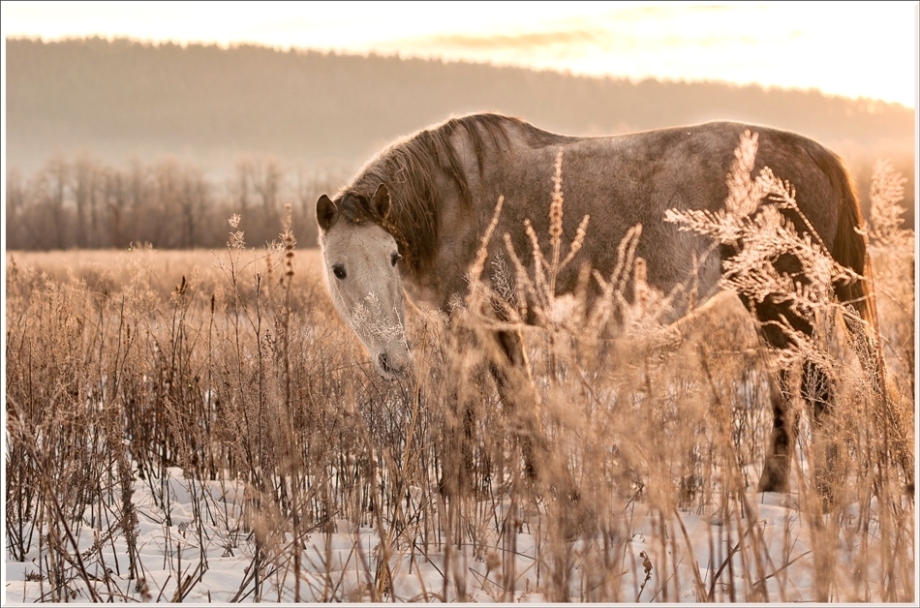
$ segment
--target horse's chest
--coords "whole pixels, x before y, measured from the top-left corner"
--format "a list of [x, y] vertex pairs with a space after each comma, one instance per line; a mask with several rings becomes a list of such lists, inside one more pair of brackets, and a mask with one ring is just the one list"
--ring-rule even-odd
[[413, 303], [420, 307], [428, 307], [432, 309], [439, 309], [442, 305], [442, 295], [435, 285], [431, 284], [420, 283], [416, 281], [404, 280], [403, 286], [407, 296], [411, 299]]

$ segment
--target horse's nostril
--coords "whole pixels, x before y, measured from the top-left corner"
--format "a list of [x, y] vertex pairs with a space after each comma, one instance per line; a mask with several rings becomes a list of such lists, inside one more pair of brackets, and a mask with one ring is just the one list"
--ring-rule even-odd
[[378, 360], [380, 367], [386, 370], [390, 369], [388, 357], [386, 353], [381, 353], [378, 358]]

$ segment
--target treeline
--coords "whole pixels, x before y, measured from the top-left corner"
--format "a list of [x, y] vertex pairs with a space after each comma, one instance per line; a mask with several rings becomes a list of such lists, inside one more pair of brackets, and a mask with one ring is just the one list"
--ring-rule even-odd
[[843, 152], [849, 147], [874, 157], [889, 149], [899, 153], [913, 150], [913, 111], [898, 104], [823, 95], [817, 90], [791, 90], [710, 82], [672, 82], [585, 77], [562, 73], [468, 63], [375, 56], [352, 56], [301, 50], [283, 51], [248, 45], [223, 49], [213, 45], [148, 44], [122, 39], [110, 41], [96, 38], [46, 42], [16, 38], [6, 42], [8, 166], [33, 173], [55, 152], [72, 154], [85, 148], [107, 162], [120, 163], [135, 155], [148, 163], [168, 153], [209, 165], [208, 170], [227, 170], [242, 153], [272, 154], [288, 163], [303, 162], [354, 169], [387, 142], [455, 114], [489, 110], [516, 115], [543, 129], [574, 135], [612, 134], [715, 120], [736, 120], [796, 131]]
[[[125, 248], [134, 245], [150, 245], [159, 249], [221, 248], [228, 242], [230, 216], [240, 215], [239, 230], [243, 230], [248, 246], [262, 246], [278, 238], [289, 205], [295, 238], [302, 247], [313, 247], [318, 240], [314, 216], [315, 203], [321, 194], [334, 194], [351, 175], [302, 165], [289, 166], [274, 156], [240, 155], [228, 171], [208, 174], [194, 163], [169, 156], [149, 164], [136, 159], [121, 167], [112, 166], [86, 152], [71, 158], [55, 155], [29, 177], [14, 167], [7, 171], [5, 221], [8, 250], [47, 250], [81, 248]], [[903, 219], [907, 227], [915, 224], [913, 157], [902, 156], [891, 158], [894, 168], [907, 178]], [[873, 159], [859, 157], [848, 165], [857, 183], [864, 214], [868, 218]]]
[[260, 246], [277, 239], [289, 207], [295, 237], [301, 246], [314, 246], [317, 237], [313, 211], [316, 200], [323, 193], [331, 194], [344, 182], [340, 176], [286, 167], [275, 157], [243, 156], [237, 159], [229, 179], [223, 180], [210, 179], [198, 166], [169, 157], [150, 164], [135, 160], [124, 167], [110, 166], [87, 153], [71, 159], [58, 155], [47, 161], [42, 169], [28, 178], [15, 168], [7, 172], [5, 221], [8, 250], [42, 250], [84, 248], [126, 248], [130, 246], [151, 245], [156, 248], [221, 248], [228, 242], [228, 232], [236, 231], [227, 222], [232, 215], [240, 215], [239, 230], [243, 230], [247, 245]]

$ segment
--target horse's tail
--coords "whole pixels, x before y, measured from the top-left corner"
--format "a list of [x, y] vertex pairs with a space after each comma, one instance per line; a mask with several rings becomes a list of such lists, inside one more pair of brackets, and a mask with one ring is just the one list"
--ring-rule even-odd
[[848, 282], [838, 282], [835, 286], [835, 294], [839, 302], [852, 306], [867, 325], [866, 335], [879, 344], [879, 331], [878, 318], [864, 221], [861, 211], [854, 181], [837, 156], [831, 155], [821, 167], [830, 179], [833, 190], [833, 199], [839, 203], [838, 223], [831, 251], [832, 257], [841, 265], [851, 269], [860, 276], [856, 280]]
[[875, 388], [880, 398], [887, 424], [886, 428], [894, 432], [895, 437], [887, 436], [888, 442], [908, 478], [908, 484], [913, 485], [913, 458], [904, 423], [899, 412], [897, 390], [894, 386], [888, 384], [881, 339], [871, 265], [867, 242], [867, 235], [854, 181], [837, 156], [832, 154], [821, 165], [831, 181], [834, 199], [839, 203], [838, 223], [831, 252], [832, 257], [840, 264], [853, 270], [860, 276], [851, 282], [839, 282], [834, 286], [836, 296], [839, 302], [853, 307], [865, 324], [860, 327], [856, 319], [848, 319], [845, 324], [849, 333], [856, 343], [856, 349], [862, 366], [866, 372], [875, 378]]

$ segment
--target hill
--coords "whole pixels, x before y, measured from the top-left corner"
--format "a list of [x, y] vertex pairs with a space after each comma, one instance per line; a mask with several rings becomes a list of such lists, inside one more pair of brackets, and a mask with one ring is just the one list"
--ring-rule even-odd
[[845, 155], [909, 154], [913, 146], [913, 111], [897, 104], [825, 96], [816, 91], [784, 90], [724, 84], [641, 81], [587, 77], [476, 64], [375, 56], [364, 57], [242, 46], [227, 49], [204, 45], [147, 44], [122, 39], [111, 41], [96, 38], [45, 43], [24, 38], [6, 41], [7, 93], [7, 157], [9, 166], [28, 174], [38, 169], [54, 153], [70, 154], [86, 149], [104, 161], [121, 165], [133, 157], [147, 162], [167, 154], [195, 161], [209, 172], [228, 173], [239, 154], [273, 154], [283, 161], [353, 169], [388, 141], [454, 114], [486, 110], [518, 115], [540, 127], [570, 134], [608, 134], [720, 119], [748, 121], [797, 131], [830, 145]]

